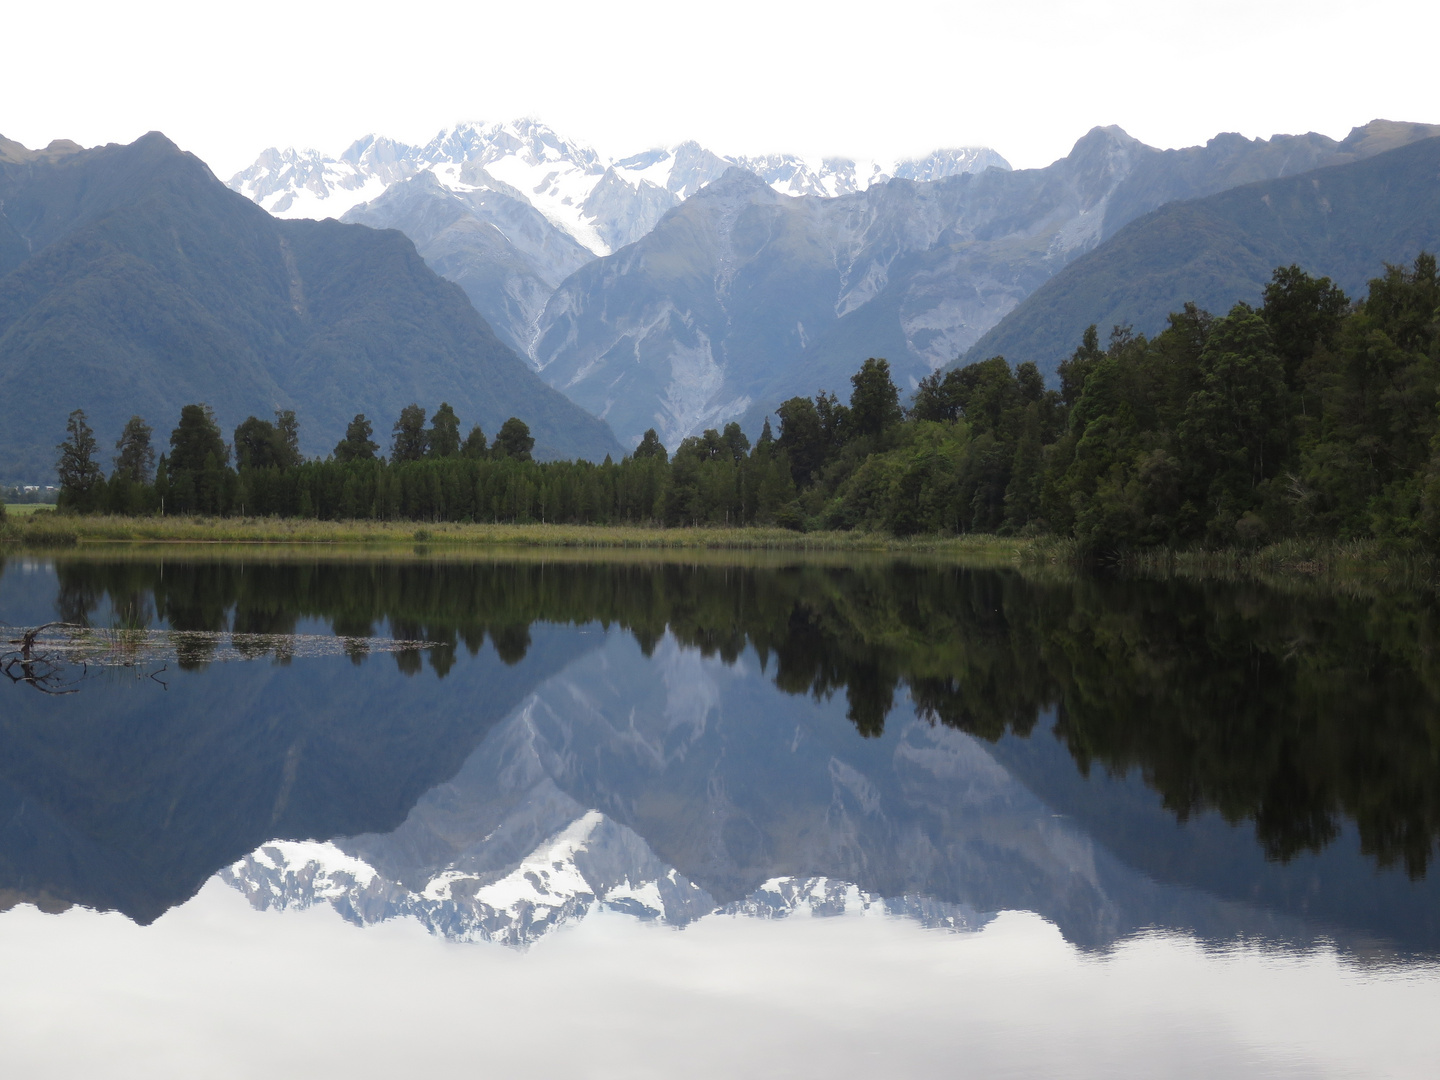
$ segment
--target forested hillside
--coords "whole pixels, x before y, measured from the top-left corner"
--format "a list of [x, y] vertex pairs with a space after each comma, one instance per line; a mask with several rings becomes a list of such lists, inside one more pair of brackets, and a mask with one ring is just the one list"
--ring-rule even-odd
[[229, 426], [249, 414], [292, 408], [305, 417], [306, 451], [317, 454], [335, 443], [356, 412], [394, 414], [411, 400], [447, 400], [494, 431], [509, 415], [523, 416], [533, 428], [541, 456], [600, 456], [620, 449], [605, 425], [542, 383], [491, 331], [458, 288], [430, 271], [403, 234], [328, 221], [278, 221], [216, 180], [203, 163], [155, 132], [130, 145], [84, 150], [69, 144], [31, 153], [8, 143], [0, 155], [0, 376], [6, 387], [6, 419], [0, 426], [0, 478], [36, 482], [53, 475], [55, 435], [71, 409], [82, 406], [98, 429], [117, 434], [130, 415], [174, 415], [188, 402], [207, 402]]
[[1016, 362], [1032, 361], [1050, 378], [1088, 324], [1096, 324], [1105, 335], [1114, 325], [1129, 325], [1149, 335], [1164, 329], [1168, 313], [1188, 302], [1220, 312], [1239, 299], [1258, 304], [1273, 266], [1298, 264], [1312, 274], [1327, 276], [1347, 291], [1359, 292], [1380, 263], [1412, 260], [1420, 251], [1440, 249], [1440, 138], [1431, 138], [1357, 162], [1319, 169], [1300, 176], [1254, 183], [1205, 198], [1171, 203], [1127, 225], [1099, 247], [1077, 259], [1032, 293], [964, 355], [967, 364], [999, 353]]

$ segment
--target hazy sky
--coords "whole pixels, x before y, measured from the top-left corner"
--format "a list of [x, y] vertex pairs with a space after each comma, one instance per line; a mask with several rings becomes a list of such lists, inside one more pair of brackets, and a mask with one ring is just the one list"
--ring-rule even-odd
[[1251, 136], [1313, 130], [1336, 136], [1375, 117], [1440, 122], [1434, 51], [1440, 32], [1440, 3], [1375, 1], [1117, 2], [872, 0], [866, 3], [641, 2], [621, 3], [306, 2], [225, 6], [159, 2], [53, 3], [8, 6], [0, 64], [0, 133], [34, 147], [62, 137], [90, 145], [162, 130], [226, 178], [269, 145], [313, 146], [334, 153], [369, 130], [419, 142], [456, 120], [536, 116], [567, 135], [615, 156], [691, 137], [724, 154], [782, 150], [879, 158], [917, 154], [945, 145], [991, 145], [1020, 167], [1043, 165], [1063, 154], [1090, 126], [1114, 123], [1155, 146], [1191, 145], [1227, 129]]

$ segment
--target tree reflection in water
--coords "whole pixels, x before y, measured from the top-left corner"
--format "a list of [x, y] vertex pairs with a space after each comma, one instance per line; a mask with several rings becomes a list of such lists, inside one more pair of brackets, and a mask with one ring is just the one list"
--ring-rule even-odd
[[[488, 639], [507, 664], [525, 657], [532, 623], [620, 625], [649, 653], [665, 633], [732, 664], [749, 647], [778, 687], [791, 694], [845, 695], [850, 722], [865, 736], [879, 735], [898, 698], [908, 692], [923, 717], [993, 741], [1009, 734], [1027, 737], [1046, 714], [1080, 770], [1138, 771], [1180, 821], [1212, 808], [1232, 822], [1250, 821], [1268, 857], [1281, 860], [1325, 847], [1353, 820], [1364, 851], [1381, 866], [1400, 865], [1414, 878], [1425, 874], [1440, 830], [1440, 670], [1433, 645], [1439, 636], [1434, 595], [1402, 592], [1364, 597], [1317, 587], [1280, 591], [1258, 584], [1096, 579], [894, 561], [773, 564], [542, 560], [298, 561], [282, 557], [254, 559], [60, 559], [60, 617], [83, 624], [102, 610], [150, 611], [172, 630], [288, 634], [303, 620], [327, 620], [336, 634], [367, 638], [383, 623], [393, 637], [433, 643], [423, 656], [442, 678], [462, 646], [473, 656]], [[201, 639], [178, 657], [181, 668], [202, 667], [211, 657]], [[422, 671], [421, 652], [393, 654], [403, 672]]]

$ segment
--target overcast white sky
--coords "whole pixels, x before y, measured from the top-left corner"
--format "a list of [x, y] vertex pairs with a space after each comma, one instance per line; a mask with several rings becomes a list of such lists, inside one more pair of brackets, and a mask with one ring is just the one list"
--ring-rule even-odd
[[868, 0], [864, 3], [668, 2], [595, 3], [309, 2], [225, 6], [195, 2], [50, 2], [7, 5], [0, 51], [0, 134], [32, 146], [67, 137], [90, 146], [160, 129], [227, 177], [269, 145], [313, 146], [334, 153], [369, 130], [419, 142], [457, 120], [534, 116], [611, 156], [692, 137], [721, 153], [793, 152], [882, 158], [923, 153], [938, 146], [989, 144], [1020, 168], [1048, 164], [1093, 125], [1114, 123], [1154, 146], [1191, 145], [1227, 129], [1251, 136], [1314, 130], [1337, 137], [1375, 117], [1440, 122], [1440, 88], [1435, 65], [1440, 9], [1435, 0], [1134, 2]]

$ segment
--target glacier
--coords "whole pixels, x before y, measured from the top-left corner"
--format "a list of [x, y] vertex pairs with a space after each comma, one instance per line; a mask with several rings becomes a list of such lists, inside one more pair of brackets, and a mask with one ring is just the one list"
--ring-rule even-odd
[[986, 147], [944, 148], [922, 158], [885, 162], [775, 154], [748, 157], [718, 155], [690, 141], [613, 160], [602, 157], [592, 148], [565, 138], [535, 119], [501, 122], [466, 122], [444, 129], [423, 146], [412, 146], [370, 133], [333, 158], [313, 149], [268, 148], [250, 166], [231, 177], [227, 185], [280, 217], [338, 218], [381, 195], [390, 185], [423, 172], [434, 172], [443, 185], [459, 191], [465, 187], [459, 168], [472, 163], [519, 192], [554, 225], [598, 256], [607, 255], [648, 233], [662, 214], [736, 166], [758, 174], [780, 194], [835, 196], [860, 191], [895, 177], [927, 181], [991, 168], [1010, 169], [1004, 157]]

